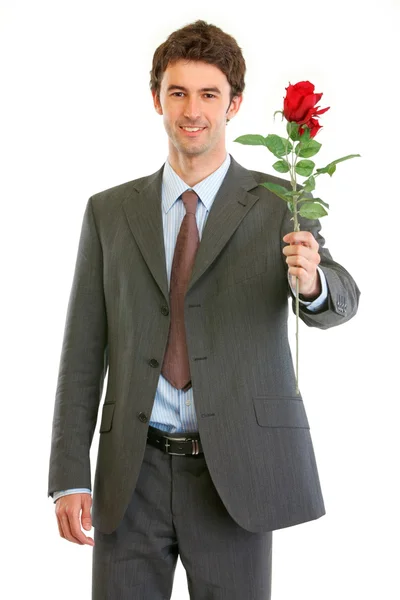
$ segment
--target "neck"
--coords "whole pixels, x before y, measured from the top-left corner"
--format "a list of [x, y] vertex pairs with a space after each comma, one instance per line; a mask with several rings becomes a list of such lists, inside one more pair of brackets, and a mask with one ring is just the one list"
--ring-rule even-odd
[[173, 169], [188, 186], [192, 187], [216, 171], [222, 164], [226, 158], [227, 152], [225, 148], [214, 155], [205, 157], [206, 156], [198, 155], [192, 156], [176, 152], [169, 152], [168, 161]]

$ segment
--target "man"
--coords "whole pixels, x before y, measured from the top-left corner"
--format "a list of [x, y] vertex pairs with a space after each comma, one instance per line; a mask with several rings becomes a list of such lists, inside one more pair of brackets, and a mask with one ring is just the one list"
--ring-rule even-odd
[[[288, 296], [294, 297], [292, 277], [299, 277], [302, 320], [308, 325], [324, 329], [345, 323], [356, 314], [360, 291], [349, 273], [333, 260], [320, 233], [320, 221], [300, 219], [302, 231], [294, 233], [286, 204], [259, 183], [272, 180], [288, 186], [288, 181], [241, 167], [225, 149], [225, 127], [241, 108], [246, 63], [235, 40], [214, 26], [200, 20], [171, 34], [155, 52], [151, 74], [151, 88], [155, 111], [162, 116], [169, 141], [168, 161], [155, 173], [91, 196], [85, 211], [64, 335], [54, 414], [48, 493], [54, 497], [60, 536], [76, 543], [93, 545], [93, 599], [170, 599], [178, 553], [186, 570], [190, 598], [269, 599], [271, 595], [272, 531], [322, 517], [325, 511], [307, 416], [301, 395], [296, 395], [294, 370], [287, 336]], [[108, 384], [102, 411], [92, 510], [89, 455], [107, 368]], [[82, 532], [79, 519], [86, 530], [94, 526], [94, 541]]]

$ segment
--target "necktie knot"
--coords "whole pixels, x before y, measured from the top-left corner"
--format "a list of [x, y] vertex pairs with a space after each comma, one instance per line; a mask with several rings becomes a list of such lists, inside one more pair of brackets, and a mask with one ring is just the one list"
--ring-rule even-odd
[[184, 204], [186, 210], [186, 214], [196, 214], [197, 205], [198, 201], [198, 195], [192, 190], [188, 190], [184, 192], [183, 192], [181, 197]]

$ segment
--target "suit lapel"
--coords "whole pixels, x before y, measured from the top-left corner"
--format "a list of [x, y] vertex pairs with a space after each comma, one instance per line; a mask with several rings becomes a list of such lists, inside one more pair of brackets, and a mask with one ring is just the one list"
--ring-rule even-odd
[[[231, 164], [214, 200], [206, 221], [187, 290], [188, 292], [219, 254], [250, 209], [260, 197], [248, 192], [258, 185], [251, 172], [240, 165], [231, 157]], [[127, 217], [131, 231], [154, 278], [167, 301], [169, 300], [162, 218], [161, 191], [163, 166], [156, 173], [142, 179], [135, 184], [136, 193], [134, 197], [128, 197], [122, 205]]]
[[161, 189], [163, 166], [156, 173], [144, 178], [135, 184], [135, 192], [122, 203], [131, 231], [147, 265], [167, 301], [169, 297], [163, 232], [161, 194]]

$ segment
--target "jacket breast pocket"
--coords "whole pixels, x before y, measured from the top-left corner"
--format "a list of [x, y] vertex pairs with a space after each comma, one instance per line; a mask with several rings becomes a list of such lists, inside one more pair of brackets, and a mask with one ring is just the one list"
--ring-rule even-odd
[[99, 433], [102, 433], [110, 431], [112, 427], [112, 424], [115, 407], [115, 402], [111, 403], [104, 403], [103, 405], [101, 421], [100, 426]]
[[255, 396], [253, 402], [256, 419], [260, 426], [269, 427], [294, 428], [310, 428], [303, 401], [301, 398], [288, 396]]

